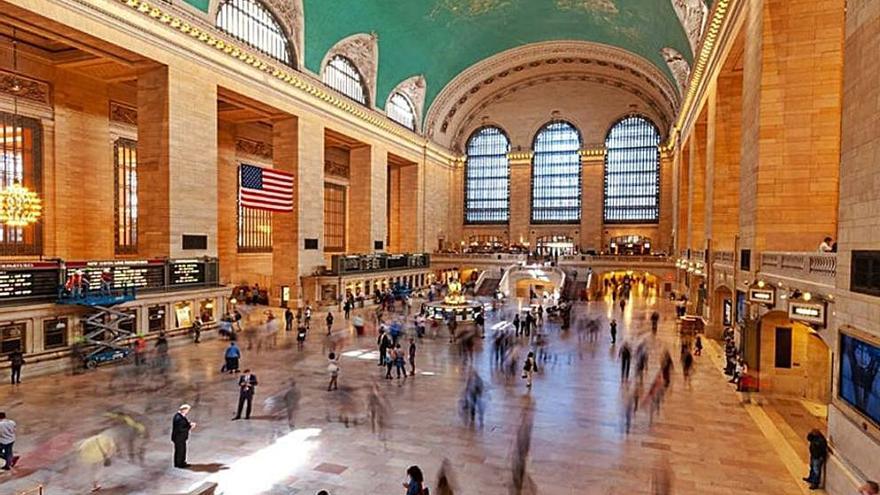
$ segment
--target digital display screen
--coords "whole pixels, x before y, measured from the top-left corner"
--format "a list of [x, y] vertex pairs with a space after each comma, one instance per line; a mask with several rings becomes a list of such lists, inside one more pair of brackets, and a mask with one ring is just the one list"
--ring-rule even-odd
[[132, 287], [139, 289], [162, 289], [165, 284], [164, 276], [165, 276], [164, 264], [163, 260], [110, 260], [106, 261], [67, 262], [67, 273], [68, 277], [74, 270], [81, 270], [88, 279], [91, 288], [99, 288], [101, 283], [101, 277], [104, 270], [109, 270], [112, 275], [112, 289], [117, 290]]
[[840, 333], [840, 352], [839, 393], [840, 398], [871, 420], [875, 425], [880, 426], [880, 380], [877, 375], [880, 370], [880, 348], [846, 333]]
[[201, 284], [205, 284], [205, 265], [203, 261], [199, 260], [176, 260], [169, 263], [170, 277], [170, 285], [180, 285]]
[[27, 298], [54, 297], [57, 293], [59, 282], [59, 266], [55, 263], [6, 263], [0, 265], [0, 300], [20, 298]]

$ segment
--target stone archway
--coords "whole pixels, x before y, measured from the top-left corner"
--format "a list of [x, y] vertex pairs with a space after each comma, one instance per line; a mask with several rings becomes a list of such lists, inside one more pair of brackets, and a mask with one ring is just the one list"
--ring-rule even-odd
[[709, 337], [715, 339], [720, 339], [722, 335], [724, 328], [733, 325], [734, 313], [734, 308], [733, 291], [728, 287], [723, 285], [715, 288], [712, 294], [710, 304], [710, 320], [706, 330]]
[[805, 324], [790, 320], [785, 311], [772, 311], [759, 318], [759, 343], [758, 361], [756, 368], [759, 373], [761, 391], [778, 395], [796, 397], [827, 406], [831, 398], [831, 350], [818, 333]]

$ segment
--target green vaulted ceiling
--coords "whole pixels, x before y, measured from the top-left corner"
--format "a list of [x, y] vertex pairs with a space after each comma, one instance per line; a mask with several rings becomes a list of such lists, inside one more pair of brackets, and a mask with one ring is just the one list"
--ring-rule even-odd
[[[651, 61], [672, 79], [672, 75], [661, 55], [661, 48], [672, 47], [692, 61], [688, 40], [670, 0], [303, 0], [304, 16], [305, 66], [318, 74], [324, 55], [341, 39], [356, 33], [377, 33], [379, 47], [376, 103], [381, 107], [395, 86], [412, 75], [423, 74], [427, 83], [425, 110], [446, 84], [468, 67], [499, 52], [530, 43], [555, 40], [583, 40], [613, 45], [630, 51]], [[195, 7], [206, 10], [208, 0], [186, 0]]]

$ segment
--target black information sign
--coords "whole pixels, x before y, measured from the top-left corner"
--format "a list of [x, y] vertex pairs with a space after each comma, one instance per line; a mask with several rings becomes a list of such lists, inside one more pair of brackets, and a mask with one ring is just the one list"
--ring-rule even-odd
[[0, 263], [0, 300], [4, 300], [24, 298], [50, 298], [56, 296], [59, 283], [59, 264], [50, 262], [37, 262], [33, 263]]
[[190, 259], [188, 260], [174, 260], [169, 263], [169, 282], [171, 286], [184, 285], [190, 285], [205, 284], [205, 261], [196, 259]]
[[161, 260], [108, 260], [106, 261], [69, 262], [66, 265], [68, 277], [72, 274], [74, 270], [82, 270], [89, 280], [90, 286], [96, 290], [100, 286], [102, 273], [106, 270], [110, 271], [113, 281], [113, 290], [123, 289], [127, 287], [134, 287], [138, 289], [162, 289], [165, 285], [165, 262]]

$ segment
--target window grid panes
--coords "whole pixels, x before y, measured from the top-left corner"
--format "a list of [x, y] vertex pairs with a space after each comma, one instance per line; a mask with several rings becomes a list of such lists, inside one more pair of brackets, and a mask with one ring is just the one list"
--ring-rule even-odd
[[[238, 252], [247, 253], [268, 253], [272, 252], [272, 213], [269, 211], [242, 206], [240, 200], [238, 203]], [[239, 183], [239, 191], [242, 187]], [[241, 180], [239, 173], [239, 181]]]
[[507, 223], [509, 219], [510, 196], [509, 192], [510, 172], [508, 153], [510, 149], [510, 142], [504, 132], [495, 127], [485, 127], [475, 132], [468, 141], [467, 150], [467, 160], [465, 168], [465, 222], [470, 224], [493, 223]]
[[616, 124], [610, 131], [606, 140], [606, 148], [604, 188], [604, 222], [609, 223], [655, 223], [659, 221], [660, 169], [659, 151], [660, 135], [653, 123], [641, 117], [629, 117]]
[[219, 8], [216, 21], [217, 27], [250, 46], [290, 66], [294, 66], [288, 39], [274, 16], [258, 0], [224, 0]]
[[414, 107], [408, 97], [399, 92], [395, 92], [390, 97], [387, 105], [386, 112], [389, 118], [412, 130], [415, 130], [415, 112]]
[[346, 228], [346, 186], [330, 183], [324, 183], [324, 234], [325, 252], [344, 252], [346, 238], [345, 234]]
[[136, 141], [120, 138], [114, 144], [115, 166], [115, 249], [117, 254], [130, 254], [137, 252], [137, 217], [138, 213], [137, 198], [137, 160]]
[[356, 101], [365, 105], [367, 104], [367, 94], [362, 75], [350, 60], [340, 55], [335, 55], [330, 61], [324, 69], [323, 82], [329, 86]]
[[[37, 120], [0, 112], [0, 190], [18, 183], [41, 195], [41, 126]], [[8, 256], [23, 255], [40, 255], [42, 250], [41, 219], [34, 224], [26, 227], [16, 227], [0, 225], [0, 255]]]
[[535, 138], [532, 172], [531, 219], [532, 223], [579, 223], [581, 215], [581, 191], [582, 187], [580, 150], [581, 144], [580, 134], [574, 126], [565, 121], [556, 121], [545, 125]]

